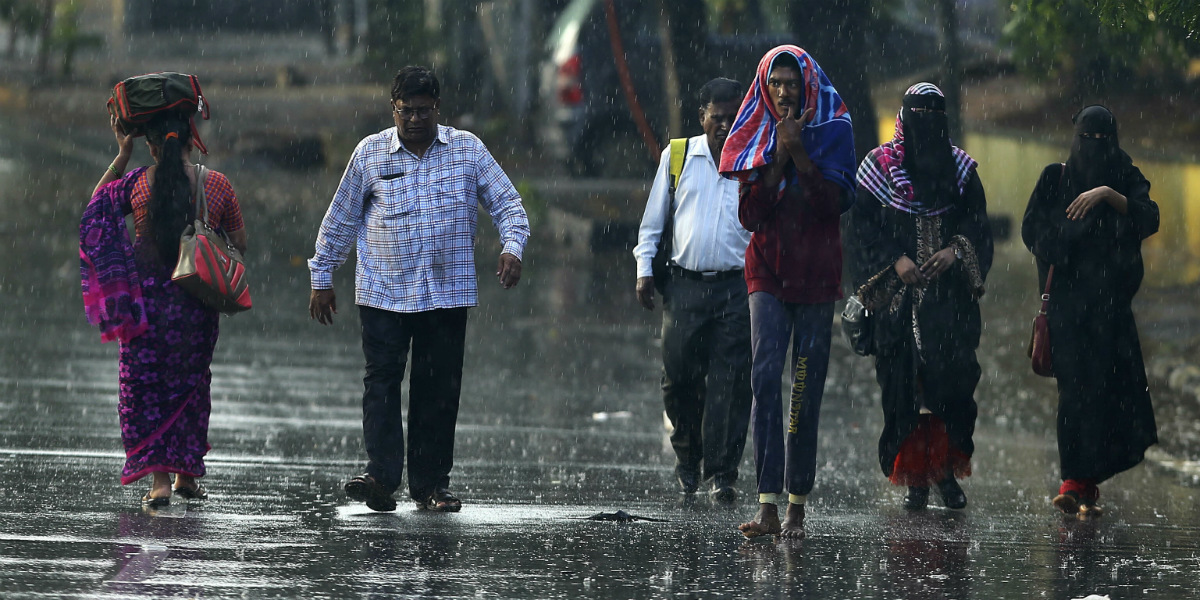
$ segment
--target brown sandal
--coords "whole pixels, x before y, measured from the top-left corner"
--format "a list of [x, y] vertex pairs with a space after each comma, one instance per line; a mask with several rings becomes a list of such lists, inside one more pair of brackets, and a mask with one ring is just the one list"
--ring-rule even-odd
[[1055, 497], [1052, 501], [1053, 505], [1065, 514], [1072, 515], [1076, 514], [1079, 510], [1080, 504], [1080, 497], [1076, 492], [1068, 491]]
[[418, 508], [435, 512], [460, 512], [462, 505], [461, 501], [446, 488], [436, 488], [426, 500], [417, 502]]

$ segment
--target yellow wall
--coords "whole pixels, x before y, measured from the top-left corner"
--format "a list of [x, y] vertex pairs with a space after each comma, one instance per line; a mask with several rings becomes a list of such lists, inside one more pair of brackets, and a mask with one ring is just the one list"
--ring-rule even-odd
[[[1144, 160], [1133, 155], [1134, 162], [1151, 183], [1151, 197], [1160, 206], [1160, 231], [1145, 241], [1143, 249], [1147, 272], [1146, 283], [1150, 285], [1176, 285], [1197, 283], [1200, 279], [1200, 164]], [[1014, 239], [1019, 243], [1021, 217], [1037, 179], [1047, 164], [1066, 160], [1069, 149], [1041, 142], [994, 134], [966, 133], [964, 146], [979, 163], [978, 171], [986, 191], [989, 213], [1007, 215], [1012, 218]], [[895, 116], [880, 119], [878, 132], [881, 141], [891, 140], [894, 130]]]

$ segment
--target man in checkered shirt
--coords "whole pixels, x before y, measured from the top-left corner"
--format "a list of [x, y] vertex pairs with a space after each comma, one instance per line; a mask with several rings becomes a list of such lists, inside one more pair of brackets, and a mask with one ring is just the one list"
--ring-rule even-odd
[[310, 318], [329, 325], [337, 309], [331, 274], [356, 248], [356, 303], [359, 307], [366, 364], [363, 425], [368, 461], [366, 472], [345, 484], [346, 495], [380, 512], [397, 508], [392, 495], [402, 482], [405, 457], [400, 388], [410, 345], [412, 350], [407, 456], [409, 493], [421, 509], [457, 512], [462, 503], [448, 490], [460, 393], [468, 307], [478, 304], [473, 250], [479, 205], [489, 212], [503, 243], [496, 274], [503, 288], [515, 287], [521, 276], [521, 257], [529, 232], [528, 220], [517, 191], [481, 141], [471, 133], [439, 124], [440, 84], [432, 70], [411, 65], [397, 72], [391, 92], [394, 126], [362, 140], [354, 152], [319, 230], [314, 257], [309, 262], [311, 277]]

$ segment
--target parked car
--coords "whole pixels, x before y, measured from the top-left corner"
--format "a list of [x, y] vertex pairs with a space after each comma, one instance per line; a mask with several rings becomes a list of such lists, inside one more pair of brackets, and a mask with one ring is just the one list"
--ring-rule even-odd
[[[605, 13], [605, 0], [571, 0], [562, 11], [549, 34], [539, 76], [540, 142], [551, 158], [565, 165], [575, 176], [650, 177], [657, 162], [636, 127], [630, 105], [621, 89]], [[636, 0], [614, 0], [619, 34], [638, 102], [660, 148], [667, 138], [700, 133], [696, 131], [668, 131], [662, 45], [659, 30], [659, 3]], [[874, 25], [866, 24], [870, 56], [865, 58], [869, 76], [875, 81], [912, 76], [935, 78], [941, 59], [939, 33], [920, 1], [905, 0]], [[710, 30], [705, 36], [706, 70], [692, 77], [698, 81], [680, 81], [681, 111], [695, 113], [694, 91], [708, 79], [724, 75], [749, 85], [760, 57], [776, 45], [800, 41], [786, 30], [785, 19], [759, 14], [737, 15], [743, 23], [763, 23], [766, 33], [720, 33], [728, 24], [707, 18]], [[983, 1], [968, 0], [961, 9], [962, 24], [974, 24], [960, 29], [965, 72], [1001, 68], [1006, 62], [995, 41], [995, 27]], [[763, 11], [761, 2], [744, 2], [742, 11]], [[853, 115], [860, 124], [874, 120]], [[874, 123], [862, 131], [875, 132]], [[838, 74], [829, 74], [836, 84]]]
[[[605, 13], [605, 0], [574, 0], [564, 8], [547, 39], [546, 56], [541, 66], [539, 95], [542, 114], [541, 143], [552, 158], [566, 165], [572, 174], [581, 176], [649, 177], [657, 163], [635, 125], [632, 109], [622, 91]], [[700, 133], [696, 131], [667, 132], [668, 109], [657, 3], [634, 0], [615, 0], [618, 28], [636, 98], [660, 147], [668, 138]], [[680, 81], [681, 110], [694, 112], [694, 93], [706, 80], [723, 75], [749, 84], [760, 56], [775, 45], [789, 42], [786, 34], [723, 35], [713, 31], [705, 36], [709, 70], [700, 77], [705, 81]]]

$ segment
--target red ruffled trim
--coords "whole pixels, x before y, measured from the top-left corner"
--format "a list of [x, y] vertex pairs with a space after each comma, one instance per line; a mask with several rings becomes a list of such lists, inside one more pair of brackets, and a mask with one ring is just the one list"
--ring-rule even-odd
[[1094, 480], [1090, 479], [1066, 479], [1060, 487], [1059, 494], [1065, 494], [1069, 492], [1073, 492], [1084, 502], [1094, 502], [1098, 500], [1099, 496], [1099, 490]]
[[918, 425], [902, 444], [893, 464], [893, 471], [889, 479], [895, 485], [904, 486], [929, 487], [946, 478], [948, 473], [952, 473], [957, 480], [971, 475], [970, 457], [951, 445], [943, 421], [933, 414], [922, 414], [919, 418]]

